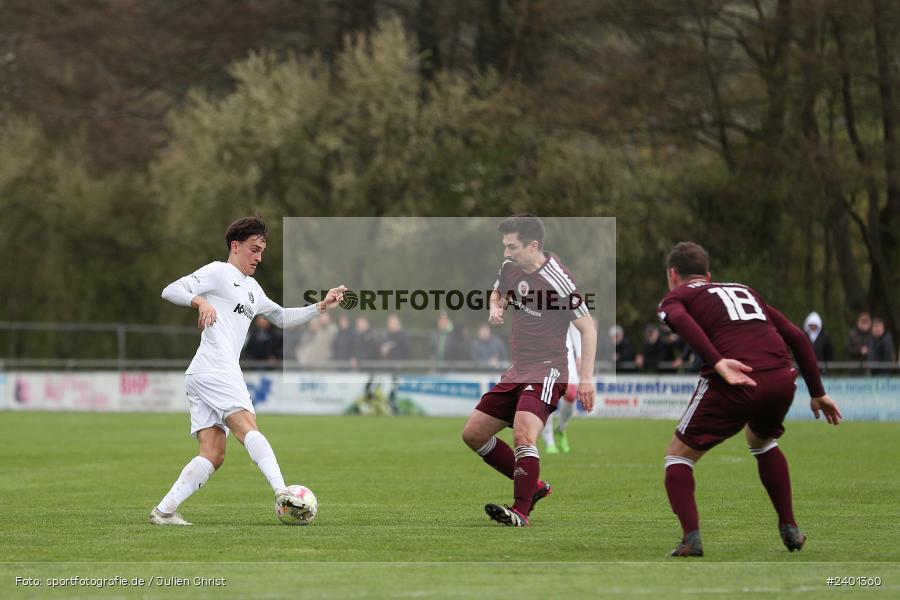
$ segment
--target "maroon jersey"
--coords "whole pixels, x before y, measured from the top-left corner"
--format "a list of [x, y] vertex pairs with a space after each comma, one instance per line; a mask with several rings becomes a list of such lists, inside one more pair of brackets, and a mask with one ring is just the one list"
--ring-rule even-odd
[[767, 306], [759, 294], [750, 287], [736, 283], [721, 283], [696, 280], [680, 286], [669, 292], [659, 305], [659, 318], [682, 337], [704, 359], [703, 376], [714, 372], [712, 367], [723, 357], [738, 360], [753, 368], [755, 372], [792, 367], [788, 345], [794, 351], [798, 364], [813, 397], [824, 395], [816, 361], [810, 345], [803, 332], [772, 307]]
[[504, 260], [494, 287], [508, 303], [505, 316], [511, 319], [512, 331], [509, 343], [512, 366], [503, 377], [503, 381], [542, 382], [550, 372], [549, 388], [556, 382], [564, 383], [568, 381], [566, 340], [569, 323], [573, 320], [588, 314], [571, 272], [555, 257], [545, 253], [545, 263], [534, 273], [527, 273], [510, 260]]

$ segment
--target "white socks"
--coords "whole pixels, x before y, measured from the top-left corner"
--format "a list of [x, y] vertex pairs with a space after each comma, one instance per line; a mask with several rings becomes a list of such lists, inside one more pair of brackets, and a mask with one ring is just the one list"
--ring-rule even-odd
[[568, 422], [574, 414], [575, 410], [575, 402], [570, 402], [564, 399], [560, 399], [558, 410], [558, 429], [560, 432], [565, 431]]
[[551, 414], [548, 418], [542, 433], [543, 438], [545, 446], [555, 446], [553, 423], [553, 415]]
[[272, 448], [264, 435], [257, 431], [251, 431], [246, 434], [244, 440], [244, 445], [251, 458], [257, 465], [270, 484], [273, 490], [281, 489], [286, 487], [281, 471]]
[[215, 469], [212, 463], [202, 456], [196, 456], [183, 469], [178, 479], [156, 508], [161, 512], [168, 514], [173, 513], [178, 509], [179, 505], [202, 486], [209, 478]]
[[566, 429], [568, 422], [575, 413], [575, 406], [574, 402], [569, 402], [561, 397], [557, 410], [549, 416], [543, 429], [542, 434], [545, 446], [555, 446], [553, 420], [554, 414], [557, 415], [557, 425], [556, 430], [562, 432]]
[[[213, 464], [207, 459], [201, 456], [196, 456], [185, 466], [176, 482], [158, 505], [157, 509], [162, 513], [169, 514], [176, 512], [179, 506], [205, 483], [215, 470]], [[278, 464], [271, 446], [264, 436], [259, 431], [251, 431], [245, 435], [244, 444], [251, 458], [255, 462], [274, 490], [286, 487]]]

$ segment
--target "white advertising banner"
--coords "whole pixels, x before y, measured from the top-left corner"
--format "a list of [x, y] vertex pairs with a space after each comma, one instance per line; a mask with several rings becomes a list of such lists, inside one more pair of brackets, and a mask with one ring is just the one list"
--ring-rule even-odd
[[[468, 415], [491, 384], [492, 378], [479, 374], [418, 377], [376, 373], [362, 377], [358, 374], [326, 373], [306, 374], [275, 371], [247, 372], [244, 377], [256, 412], [276, 414], [303, 414], [420, 415], [457, 416]], [[0, 372], [0, 408], [27, 411], [185, 412], [188, 406], [184, 390], [184, 374], [180, 372]]]
[[[697, 383], [699, 377], [688, 375], [663, 376], [641, 375], [621, 375], [614, 377], [597, 377], [597, 407], [591, 417], [602, 417], [677, 419], [681, 417]], [[900, 421], [900, 377], [824, 377], [823, 381], [826, 391], [838, 403], [845, 420], [874, 421]], [[794, 402], [788, 414], [788, 420], [811, 420], [815, 417], [810, 410], [808, 390], [802, 378], [798, 378]]]
[[350, 376], [338, 373], [309, 375], [294, 373], [285, 374], [279, 371], [245, 373], [245, 377], [256, 411], [260, 413], [306, 414], [329, 415], [351, 413], [351, 407], [357, 399], [365, 395], [366, 383], [358, 375]]
[[624, 376], [598, 376], [596, 383], [596, 408], [590, 416], [606, 418], [633, 418], [678, 419], [687, 405], [696, 385], [698, 378], [694, 376], [644, 376], [640, 375]]
[[320, 373], [306, 375], [294, 373], [271, 373], [245, 374], [256, 410], [261, 413], [396, 415], [463, 416], [470, 414], [484, 392], [490, 388], [492, 378], [481, 374], [434, 376], [424, 376], [375, 373], [362, 377], [358, 374]]
[[[258, 412], [275, 414], [467, 416], [498, 378], [489, 374], [463, 373], [428, 376], [376, 373], [361, 377], [359, 373], [285, 373], [278, 371], [244, 373], [248, 391]], [[183, 372], [8, 372], [0, 374], [0, 409], [28, 411], [187, 412]], [[590, 418], [628, 418], [679, 419], [693, 392], [698, 377], [689, 375], [621, 375], [597, 377], [596, 407]], [[857, 378], [825, 378], [825, 387], [838, 404], [847, 420], [900, 421], [900, 377], [861, 377]], [[788, 419], [811, 420], [806, 388], [802, 379], [798, 379], [796, 398]]]
[[59, 410], [82, 411], [138, 412], [166, 412], [187, 410], [182, 373], [164, 372], [96, 372], [92, 373], [72, 372], [10, 372], [5, 375], [4, 404], [6, 408], [14, 410]]
[[[845, 420], [874, 421], [900, 421], [900, 377], [874, 377], [840, 378], [822, 378], [825, 388], [830, 397], [836, 401]], [[802, 378], [798, 378], [794, 402], [788, 415], [788, 419], [814, 420], [809, 404], [809, 392]]]

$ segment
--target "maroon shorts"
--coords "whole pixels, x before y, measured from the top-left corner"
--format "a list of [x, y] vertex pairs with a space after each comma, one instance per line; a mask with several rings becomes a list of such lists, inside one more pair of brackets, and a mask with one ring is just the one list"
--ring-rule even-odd
[[732, 386], [715, 374], [708, 377], [702, 377], [676, 429], [676, 436], [685, 444], [695, 450], [706, 451], [739, 432], [746, 425], [759, 438], [779, 438], [784, 432], [783, 420], [792, 403], [795, 389], [796, 369], [786, 368], [777, 370], [756, 372], [749, 374], [757, 383], [756, 387]]
[[539, 383], [497, 383], [489, 392], [484, 394], [475, 409], [512, 425], [516, 411], [525, 411], [537, 415], [544, 424], [556, 408], [560, 398], [566, 391], [566, 384], [557, 382], [545, 390], [543, 385]]

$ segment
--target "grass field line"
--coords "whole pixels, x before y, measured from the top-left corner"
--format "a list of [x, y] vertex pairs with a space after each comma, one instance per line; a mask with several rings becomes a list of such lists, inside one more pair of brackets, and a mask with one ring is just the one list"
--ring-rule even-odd
[[[187, 565], [261, 564], [286, 565], [300, 563], [307, 565], [347, 565], [354, 564], [367, 565], [371, 564], [398, 565], [504, 565], [512, 564], [523, 565], [535, 564], [546, 565], [594, 565], [598, 564], [619, 565], [675, 565], [682, 564], [694, 566], [735, 564], [742, 565], [758, 565], [765, 564], [786, 565], [791, 563], [784, 561], [720, 561], [714, 560], [658, 561], [527, 561], [510, 559], [502, 561], [459, 561], [455, 560], [439, 561], [312, 561], [305, 560], [261, 561], [89, 561], [0, 561], [0, 565], [44, 565], [67, 564], [77, 565], [82, 564], [142, 564]], [[802, 565], [878, 565], [883, 564], [900, 565], [900, 561], [803, 561]]]

